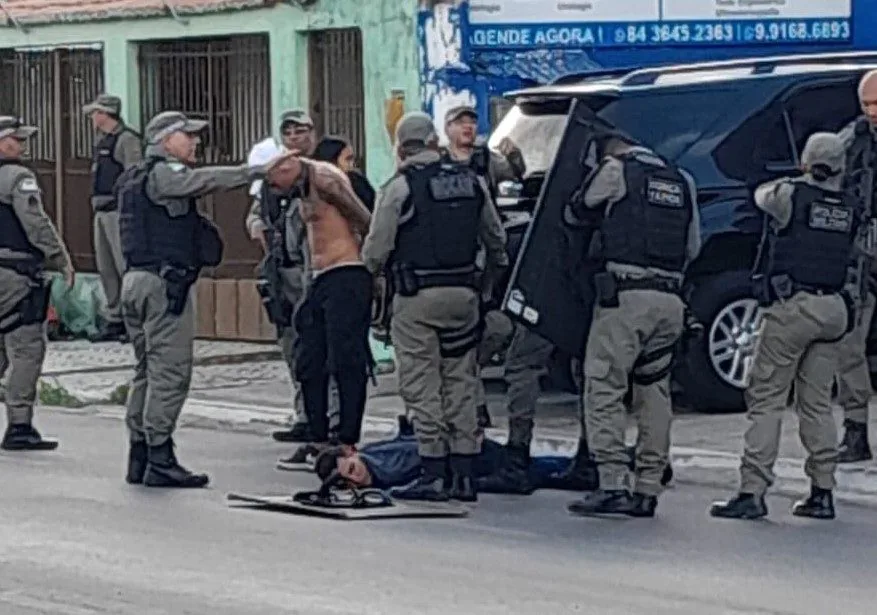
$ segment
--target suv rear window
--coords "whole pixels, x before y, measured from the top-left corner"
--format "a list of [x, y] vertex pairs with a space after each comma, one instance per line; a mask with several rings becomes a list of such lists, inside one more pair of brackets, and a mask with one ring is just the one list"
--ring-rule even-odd
[[[639, 140], [666, 158], [673, 160], [701, 137], [721, 114], [728, 99], [728, 92], [723, 89], [711, 89], [704, 91], [681, 91], [619, 97], [592, 95], [578, 99], [590, 107], [598, 116]], [[570, 100], [545, 100], [538, 102], [522, 102], [512, 108], [491, 136], [489, 146], [495, 150], [503, 137], [509, 137], [521, 148], [527, 167], [527, 174], [546, 172], [552, 163], [561, 141], [566, 124]]]
[[570, 100], [552, 100], [537, 103], [529, 102], [517, 104], [506, 114], [489, 139], [488, 146], [495, 150], [502, 139], [508, 137], [521, 149], [526, 166], [526, 175], [546, 172], [551, 165], [558, 149], [567, 123], [567, 114], [570, 107]]

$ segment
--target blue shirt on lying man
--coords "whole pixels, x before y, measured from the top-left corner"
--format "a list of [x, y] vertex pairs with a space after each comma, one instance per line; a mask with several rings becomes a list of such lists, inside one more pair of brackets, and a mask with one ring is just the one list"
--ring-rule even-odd
[[[334, 470], [351, 486], [359, 488], [371, 487], [385, 489], [407, 485], [421, 475], [421, 466], [416, 437], [409, 435], [401, 435], [391, 439], [368, 444], [350, 455], [341, 447], [330, 448], [320, 454], [315, 464], [315, 470], [321, 480], [325, 480]], [[563, 489], [580, 490], [581, 486], [571, 483], [562, 477], [569, 467], [573, 459], [563, 456], [546, 455], [533, 457], [529, 466], [529, 481], [534, 489]], [[506, 448], [496, 441], [484, 438], [481, 452], [474, 460], [474, 472], [476, 478], [484, 477], [492, 474], [505, 465]]]

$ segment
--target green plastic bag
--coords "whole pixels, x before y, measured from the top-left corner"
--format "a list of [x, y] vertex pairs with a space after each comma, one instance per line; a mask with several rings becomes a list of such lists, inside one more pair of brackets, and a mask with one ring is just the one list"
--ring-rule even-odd
[[53, 274], [51, 292], [51, 304], [54, 308], [60, 323], [71, 333], [76, 336], [86, 336], [96, 335], [99, 330], [99, 316], [103, 298], [99, 278], [95, 277], [78, 276], [73, 288], [68, 290], [60, 276]]
[[376, 339], [375, 338], [372, 332], [370, 332], [369, 339], [373, 360], [380, 366], [384, 366], [391, 367], [395, 365], [395, 356], [392, 346], [388, 345], [383, 342]]

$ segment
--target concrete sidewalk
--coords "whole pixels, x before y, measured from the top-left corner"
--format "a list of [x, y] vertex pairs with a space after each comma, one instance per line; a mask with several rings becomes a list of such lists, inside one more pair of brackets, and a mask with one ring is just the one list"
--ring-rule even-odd
[[[278, 352], [273, 345], [198, 341], [191, 393], [183, 412], [183, 426], [244, 431], [267, 435], [273, 430], [287, 424], [291, 410], [291, 382], [285, 363], [269, 354]], [[122, 419], [122, 403], [134, 363], [129, 346], [65, 342], [51, 345], [41, 386], [41, 399], [46, 410], [90, 414]], [[741, 414], [710, 415], [680, 414], [674, 424], [672, 458], [678, 482], [726, 488], [731, 492], [737, 488], [739, 459], [747, 419]], [[573, 455], [579, 432], [574, 396], [553, 394], [541, 396], [533, 452]], [[404, 405], [397, 395], [395, 374], [378, 375], [376, 385], [371, 386], [363, 437], [369, 440], [387, 437], [396, 432], [396, 416], [404, 411]], [[772, 491], [793, 497], [808, 492], [809, 484], [803, 469], [805, 455], [797, 435], [797, 417], [787, 412], [776, 471], [778, 479]], [[837, 500], [877, 507], [877, 465], [870, 463], [839, 466]], [[506, 424], [505, 396], [500, 388], [490, 387], [489, 406], [496, 426], [488, 435], [504, 441]], [[873, 419], [872, 433], [877, 435], [877, 421]], [[877, 407], [870, 415], [877, 419]]]

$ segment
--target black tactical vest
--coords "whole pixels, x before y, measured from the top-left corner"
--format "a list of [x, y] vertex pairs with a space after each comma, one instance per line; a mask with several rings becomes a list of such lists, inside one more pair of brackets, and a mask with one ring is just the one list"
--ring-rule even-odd
[[118, 139], [125, 132], [133, 132], [124, 126], [120, 131], [105, 135], [95, 144], [93, 156], [94, 168], [92, 183], [92, 195], [97, 196], [113, 196], [115, 183], [124, 170], [124, 166], [113, 157]]
[[497, 196], [497, 190], [492, 181], [490, 174], [490, 151], [486, 143], [473, 148], [472, 154], [467, 162], [456, 161], [452, 156], [449, 149], [442, 149], [440, 153], [442, 158], [442, 162], [452, 165], [459, 164], [467, 165], [475, 174], [483, 178], [488, 187], [490, 196], [494, 203], [496, 203]]
[[477, 254], [480, 222], [484, 197], [476, 175], [466, 165], [437, 162], [426, 166], [403, 171], [411, 192], [402, 209], [402, 223], [398, 229], [395, 248], [392, 258], [395, 265], [403, 265], [412, 269], [437, 273], [473, 268]]
[[200, 219], [194, 198], [190, 199], [188, 212], [183, 216], [172, 218], [164, 206], [154, 203], [149, 199], [146, 188], [147, 179], [153, 167], [163, 159], [152, 158], [127, 169], [120, 178], [116, 199], [120, 209], [120, 235], [123, 255], [129, 267], [159, 267], [165, 265], [181, 267], [200, 267], [199, 250], [199, 235]]
[[[31, 244], [21, 222], [17, 216], [11, 202], [0, 201], [0, 247], [17, 253], [28, 254], [33, 258], [27, 264], [41, 264], [45, 258], [43, 252]], [[19, 160], [0, 160], [0, 167], [11, 165], [17, 165], [25, 168], [29, 168], [25, 163]]]
[[793, 198], [793, 212], [788, 225], [782, 230], [769, 232], [767, 239], [768, 243], [767, 275], [771, 277], [786, 274], [798, 288], [828, 292], [836, 292], [842, 289], [847, 279], [847, 269], [850, 264], [857, 226], [854, 203], [851, 198], [803, 183], [796, 183]]
[[601, 223], [601, 230], [604, 261], [610, 261], [644, 267], [653, 267], [672, 272], [681, 272], [685, 267], [688, 232], [693, 214], [693, 202], [685, 177], [671, 166], [662, 167], [639, 160], [635, 152], [617, 158], [623, 162], [626, 185], [626, 196], [620, 201], [612, 205]]

